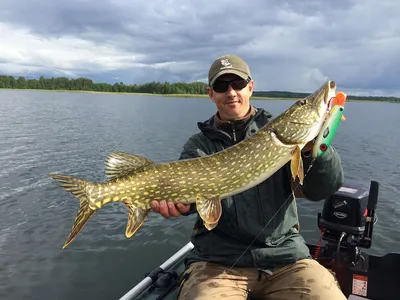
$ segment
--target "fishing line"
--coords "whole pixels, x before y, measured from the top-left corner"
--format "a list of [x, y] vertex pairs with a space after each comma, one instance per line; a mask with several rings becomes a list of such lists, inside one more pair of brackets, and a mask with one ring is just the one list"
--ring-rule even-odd
[[[283, 203], [276, 212], [267, 223], [260, 231], [248, 246], [242, 253], [232, 266], [228, 269], [228, 272], [232, 270], [232, 269], [239, 261], [242, 257], [249, 249], [254, 243], [265, 229], [267, 228], [270, 223], [276, 216], [279, 212], [285, 205], [291, 197], [295, 198], [294, 194], [300, 185], [300, 183], [297, 183], [296, 187], [293, 189], [292, 193]], [[311, 169], [316, 159], [317, 158], [313, 158], [307, 170], [304, 175], [304, 180], [308, 173]]]

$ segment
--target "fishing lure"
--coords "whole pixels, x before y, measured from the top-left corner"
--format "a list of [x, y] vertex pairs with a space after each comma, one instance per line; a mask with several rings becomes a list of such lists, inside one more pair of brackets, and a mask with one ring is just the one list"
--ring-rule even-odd
[[323, 155], [329, 147], [337, 130], [339, 124], [341, 120], [345, 120], [344, 114], [344, 106], [347, 96], [345, 93], [339, 92], [332, 100], [331, 104], [333, 106], [328, 113], [328, 117], [327, 117], [321, 130], [314, 143], [312, 151], [312, 158], [317, 158]]
[[[330, 109], [335, 105], [339, 105], [343, 107], [345, 106], [346, 98], [347, 100], [347, 96], [346, 94], [342, 92], [338, 92], [336, 96], [332, 98], [331, 102], [330, 103], [329, 109]], [[344, 115], [342, 115], [341, 120], [344, 121], [345, 119]]]

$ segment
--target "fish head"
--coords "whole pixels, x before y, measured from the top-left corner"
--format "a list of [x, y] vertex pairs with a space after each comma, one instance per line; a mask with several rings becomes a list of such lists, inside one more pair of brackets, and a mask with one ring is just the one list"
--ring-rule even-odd
[[335, 97], [336, 85], [335, 81], [327, 81], [316, 91], [303, 99], [297, 101], [276, 119], [270, 125], [276, 135], [283, 143], [292, 145], [297, 144], [301, 146], [314, 139], [318, 134], [322, 126], [326, 116], [326, 114], [329, 110], [331, 100]]

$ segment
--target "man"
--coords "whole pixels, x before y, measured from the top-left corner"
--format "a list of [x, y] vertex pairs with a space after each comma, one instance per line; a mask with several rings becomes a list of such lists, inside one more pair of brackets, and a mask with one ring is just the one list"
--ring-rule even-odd
[[[249, 296], [253, 299], [346, 299], [340, 290], [332, 274], [311, 258], [308, 248], [299, 232], [297, 209], [292, 191], [302, 191], [300, 195], [313, 201], [322, 200], [337, 190], [343, 183], [343, 174], [340, 159], [336, 151], [331, 146], [324, 156], [317, 159], [308, 173], [300, 190], [295, 189], [296, 183], [292, 183], [289, 163], [264, 182], [253, 188], [222, 201], [222, 215], [216, 228], [211, 231], [207, 231], [198, 215], [191, 239], [195, 247], [186, 260], [185, 278], [180, 288], [179, 299], [245, 299]], [[184, 159], [207, 155], [220, 151], [250, 136], [269, 121], [272, 116], [266, 110], [253, 107], [249, 102], [254, 86], [248, 65], [240, 58], [234, 55], [225, 55], [215, 60], [211, 65], [208, 76], [209, 82], [208, 95], [218, 108], [216, 114], [206, 121], [198, 124], [200, 132], [190, 137], [184, 146], [180, 159]], [[166, 218], [171, 216], [188, 215], [196, 212], [195, 204], [187, 205], [152, 201], [152, 209]], [[303, 150], [304, 167], [306, 171], [311, 161], [310, 154], [312, 144], [308, 144]]]

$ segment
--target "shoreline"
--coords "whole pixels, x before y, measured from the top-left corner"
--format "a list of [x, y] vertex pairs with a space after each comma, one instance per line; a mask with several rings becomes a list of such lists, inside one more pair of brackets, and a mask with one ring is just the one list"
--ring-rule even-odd
[[[22, 89], [4, 88], [0, 88], [0, 91], [4, 90], [11, 91], [23, 91], [46, 92], [52, 92], [75, 93], [79, 93], [102, 94], [113, 94], [120, 95], [143, 96], [155, 96], [169, 98], [208, 98], [208, 94], [166, 94], [144, 93], [120, 92], [91, 91], [85, 90], [65, 90], [59, 89], [55, 90], [39, 89]], [[282, 100], [289, 101], [287, 100], [296, 101], [304, 98], [290, 98], [272, 97], [252, 96], [250, 100]], [[383, 102], [390, 103], [397, 103], [399, 102], [387, 100], [379, 100], [357, 99], [349, 99], [345, 102], [375, 102], [379, 103]]]

